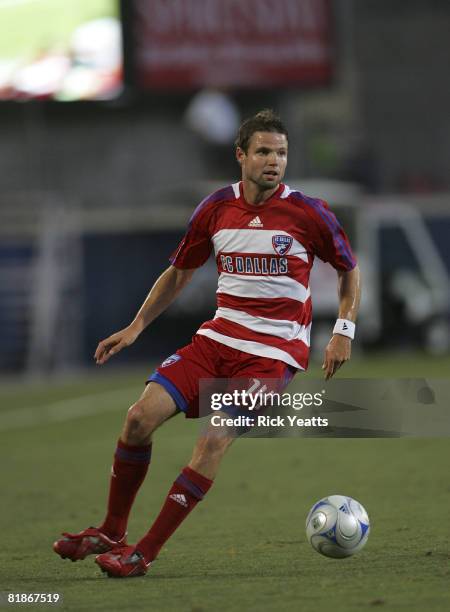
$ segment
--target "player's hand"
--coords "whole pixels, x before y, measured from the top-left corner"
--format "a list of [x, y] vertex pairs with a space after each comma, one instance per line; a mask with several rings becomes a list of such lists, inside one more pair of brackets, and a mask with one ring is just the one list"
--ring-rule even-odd
[[94, 358], [97, 364], [102, 365], [112, 357], [124, 348], [130, 345], [135, 341], [140, 332], [131, 325], [119, 331], [107, 338], [101, 341], [98, 345], [94, 355]]
[[343, 364], [350, 359], [351, 353], [351, 338], [342, 335], [334, 334], [325, 350], [325, 356], [322, 368], [325, 372], [325, 379], [329, 380]]

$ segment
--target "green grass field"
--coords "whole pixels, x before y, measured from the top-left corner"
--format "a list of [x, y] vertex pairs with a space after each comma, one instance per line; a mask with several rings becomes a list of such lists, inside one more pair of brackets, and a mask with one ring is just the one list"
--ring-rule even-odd
[[[104, 578], [91, 558], [79, 563], [64, 562], [51, 551], [52, 542], [62, 530], [75, 531], [102, 520], [112, 452], [126, 408], [140, 392], [144, 371], [119, 374], [106, 367], [99, 373], [63, 383], [20, 386], [11, 383], [2, 385], [0, 396], [0, 427], [2, 531], [0, 592], [59, 592], [63, 598], [62, 610], [146, 610], [165, 611], [254, 610], [357, 611], [379, 607], [388, 610], [421, 611], [450, 609], [449, 524], [450, 482], [448, 478], [449, 439], [244, 439], [236, 442], [224, 462], [214, 488], [165, 547], [147, 577], [122, 581]], [[320, 498], [335, 492], [354, 496], [368, 508], [373, 530], [366, 547], [358, 556], [344, 560], [327, 559], [315, 553], [305, 539], [304, 520], [311, 505]], [[152, 466], [135, 505], [128, 532], [131, 542], [145, 532], [160, 507], [171, 483], [188, 460], [199, 425], [180, 416], [167, 423], [156, 435]], [[433, 360], [412, 355], [389, 359], [382, 355], [348, 365], [340, 376], [448, 376], [450, 360]], [[28, 605], [27, 610], [48, 608]]]
[[31, 56], [44, 49], [66, 47], [75, 28], [89, 20], [107, 16], [118, 16], [119, 0], [8, 0], [0, 3], [0, 58], [12, 58], [19, 54], [23, 54], [26, 49]]

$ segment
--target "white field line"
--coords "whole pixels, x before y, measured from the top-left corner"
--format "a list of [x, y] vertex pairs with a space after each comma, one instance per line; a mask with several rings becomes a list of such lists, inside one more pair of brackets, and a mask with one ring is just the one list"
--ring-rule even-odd
[[79, 418], [97, 415], [121, 408], [125, 413], [129, 406], [138, 399], [139, 391], [136, 392], [136, 386], [110, 391], [99, 392], [59, 401], [40, 406], [34, 406], [0, 412], [0, 432], [73, 420]]

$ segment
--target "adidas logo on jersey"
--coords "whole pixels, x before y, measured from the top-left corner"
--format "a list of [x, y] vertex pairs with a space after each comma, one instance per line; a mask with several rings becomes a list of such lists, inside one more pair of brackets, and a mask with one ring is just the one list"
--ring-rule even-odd
[[170, 500], [171, 499], [183, 506], [186, 507], [188, 506], [187, 500], [184, 494], [173, 494], [171, 495], [170, 496]]
[[248, 227], [254, 228], [259, 227], [263, 227], [263, 224], [260, 219], [259, 216], [257, 216], [249, 222]]

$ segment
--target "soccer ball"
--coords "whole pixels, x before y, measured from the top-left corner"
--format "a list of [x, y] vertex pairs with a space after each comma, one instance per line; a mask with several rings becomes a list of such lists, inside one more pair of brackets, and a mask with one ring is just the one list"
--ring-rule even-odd
[[318, 501], [311, 509], [306, 520], [306, 535], [313, 548], [324, 556], [335, 558], [342, 558], [351, 556], [363, 548], [367, 541], [370, 530], [369, 516], [363, 506], [357, 501], [349, 497], [340, 495], [332, 495]]

